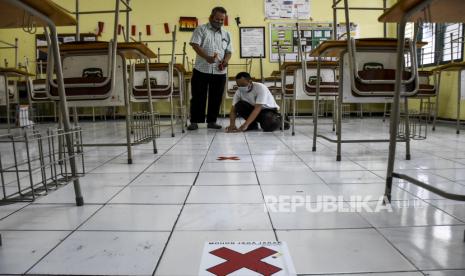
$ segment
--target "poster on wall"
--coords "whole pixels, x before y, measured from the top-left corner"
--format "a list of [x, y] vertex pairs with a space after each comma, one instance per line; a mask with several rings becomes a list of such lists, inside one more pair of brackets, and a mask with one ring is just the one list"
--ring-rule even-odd
[[196, 28], [198, 25], [198, 19], [195, 17], [180, 17], [179, 20], [179, 31], [188, 32], [193, 32]]
[[265, 57], [265, 27], [240, 27], [240, 58], [256, 58]]
[[281, 19], [285, 18], [304, 19], [310, 19], [310, 3], [309, 5], [310, 0], [264, 0], [265, 8], [265, 17], [268, 19]]
[[[298, 50], [298, 40], [299, 36], [295, 24], [290, 22], [286, 23], [270, 23], [269, 27], [270, 33], [270, 62], [276, 62], [280, 60], [293, 61], [297, 60]], [[307, 61], [312, 59], [309, 55], [311, 50], [318, 46], [322, 41], [331, 39], [333, 31], [332, 24], [327, 22], [325, 23], [299, 23], [301, 43], [306, 54]]]
[[[336, 27], [337, 33], [337, 39], [340, 40], [346, 40], [347, 38], [347, 34], [346, 23], [338, 23]], [[351, 22], [349, 26], [350, 26], [350, 33], [351, 37], [356, 38], [360, 38], [360, 29], [359, 24]]]

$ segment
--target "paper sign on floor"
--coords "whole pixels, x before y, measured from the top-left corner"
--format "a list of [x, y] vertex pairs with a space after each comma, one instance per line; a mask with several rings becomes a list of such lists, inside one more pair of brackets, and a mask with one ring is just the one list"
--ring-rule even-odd
[[219, 276], [249, 276], [253, 275], [280, 276], [292, 276], [296, 274], [286, 243], [273, 241], [274, 242], [252, 241], [247, 242], [241, 241], [233, 241], [229, 242], [221, 241], [216, 242], [206, 242], [204, 246], [199, 273], [200, 276], [210, 276], [214, 275]]

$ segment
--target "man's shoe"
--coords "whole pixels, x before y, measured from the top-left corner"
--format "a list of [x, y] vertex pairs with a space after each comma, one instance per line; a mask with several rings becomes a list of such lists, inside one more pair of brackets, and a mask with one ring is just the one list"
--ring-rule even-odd
[[[290, 124], [288, 122], [284, 122], [284, 130], [289, 130], [290, 128]], [[280, 125], [279, 129], [282, 130], [282, 128]]]
[[290, 123], [286, 122], [284, 124], [284, 128], [285, 130], [289, 130], [290, 128]]
[[193, 130], [197, 130], [198, 128], [198, 124], [196, 123], [191, 123], [187, 128], [187, 130], [191, 130], [189, 131]]
[[222, 127], [222, 126], [215, 123], [208, 123], [207, 126], [207, 128], [212, 129], [221, 129]]

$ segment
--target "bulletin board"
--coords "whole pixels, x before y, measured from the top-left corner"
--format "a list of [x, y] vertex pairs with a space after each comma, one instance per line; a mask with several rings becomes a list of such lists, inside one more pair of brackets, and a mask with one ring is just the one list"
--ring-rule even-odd
[[[279, 46], [282, 59], [285, 55], [285, 59], [288, 61], [296, 60], [298, 53], [298, 40], [297, 29], [295, 23], [289, 22], [284, 23], [269, 23], [270, 37], [270, 62], [278, 62], [278, 48]], [[310, 52], [314, 48], [322, 41], [331, 39], [333, 31], [332, 23], [299, 23], [300, 35], [303, 47], [306, 52]], [[310, 58], [308, 55], [307, 57], [308, 61]]]
[[240, 27], [240, 58], [256, 58], [265, 57], [265, 27]]
[[310, 0], [264, 0], [265, 8], [265, 15], [267, 19], [281, 19], [285, 18], [304, 19], [310, 19]]

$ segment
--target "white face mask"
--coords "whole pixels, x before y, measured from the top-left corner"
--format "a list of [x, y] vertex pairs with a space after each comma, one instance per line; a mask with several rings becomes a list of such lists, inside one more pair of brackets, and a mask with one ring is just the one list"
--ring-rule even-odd
[[238, 87], [239, 91], [243, 93], [246, 93], [250, 91], [251, 89], [252, 88], [248, 85], [249, 86], [244, 86]]

